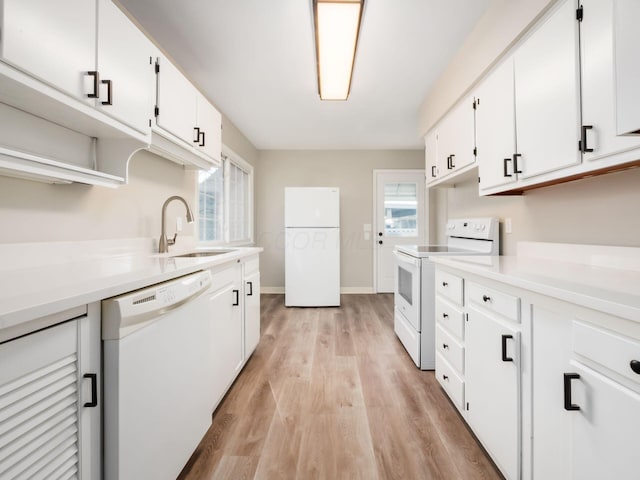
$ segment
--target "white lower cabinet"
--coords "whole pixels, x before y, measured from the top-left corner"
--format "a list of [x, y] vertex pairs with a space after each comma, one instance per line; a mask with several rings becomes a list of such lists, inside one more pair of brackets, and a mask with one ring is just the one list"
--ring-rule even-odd
[[518, 330], [506, 322], [489, 315], [472, 305], [467, 310], [465, 365], [465, 396], [467, 421], [495, 462], [507, 479], [520, 479], [520, 335]]
[[221, 268], [212, 270], [212, 285], [208, 293], [210, 303], [211, 327], [211, 382], [213, 403], [212, 410], [213, 412], [241, 369], [243, 363], [242, 310], [241, 294], [242, 282], [242, 271], [240, 263], [232, 263]]
[[247, 360], [254, 351], [258, 344], [260, 339], [260, 276], [258, 255], [251, 257], [243, 263], [244, 290], [244, 359]]
[[0, 477], [9, 479], [18, 478], [73, 478], [98, 479], [101, 475], [101, 385], [99, 304], [93, 304], [69, 312], [69, 317], [55, 319], [64, 322], [0, 344]]

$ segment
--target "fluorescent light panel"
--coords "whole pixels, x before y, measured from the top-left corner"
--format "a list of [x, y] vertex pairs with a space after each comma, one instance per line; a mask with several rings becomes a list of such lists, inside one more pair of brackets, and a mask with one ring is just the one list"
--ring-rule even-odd
[[346, 100], [349, 94], [362, 10], [364, 0], [314, 0], [315, 12], [316, 46], [319, 92], [321, 100]]

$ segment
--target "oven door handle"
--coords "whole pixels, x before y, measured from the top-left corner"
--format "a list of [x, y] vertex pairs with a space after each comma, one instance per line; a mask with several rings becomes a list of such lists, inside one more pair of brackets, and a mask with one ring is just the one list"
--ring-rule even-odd
[[407, 264], [416, 267], [420, 267], [421, 263], [420, 264], [420, 259], [407, 255], [397, 251], [394, 251], [394, 254], [398, 262], [401, 263]]

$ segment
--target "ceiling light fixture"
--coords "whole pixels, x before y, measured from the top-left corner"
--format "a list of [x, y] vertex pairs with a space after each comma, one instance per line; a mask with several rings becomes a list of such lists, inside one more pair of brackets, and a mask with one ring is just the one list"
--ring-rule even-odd
[[364, 0], [313, 0], [318, 82], [318, 89], [321, 100], [346, 100], [349, 94], [364, 3]]

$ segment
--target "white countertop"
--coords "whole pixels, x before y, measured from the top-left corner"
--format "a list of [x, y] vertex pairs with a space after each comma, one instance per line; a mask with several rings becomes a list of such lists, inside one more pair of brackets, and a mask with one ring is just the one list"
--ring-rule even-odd
[[91, 258], [82, 255], [76, 260], [68, 260], [63, 263], [53, 263], [45, 265], [31, 265], [20, 268], [15, 263], [9, 268], [0, 269], [0, 330], [8, 328], [68, 309], [132, 291], [184, 275], [259, 253], [263, 249], [256, 247], [229, 247], [235, 250], [231, 252], [207, 257], [185, 258], [173, 256], [184, 252], [177, 251], [166, 254], [146, 254], [138, 252], [133, 254]]
[[450, 267], [517, 287], [631, 320], [640, 322], [640, 271], [565, 261], [555, 259], [519, 256], [441, 256], [429, 258], [436, 264]]

